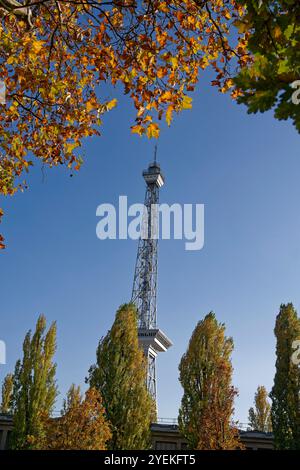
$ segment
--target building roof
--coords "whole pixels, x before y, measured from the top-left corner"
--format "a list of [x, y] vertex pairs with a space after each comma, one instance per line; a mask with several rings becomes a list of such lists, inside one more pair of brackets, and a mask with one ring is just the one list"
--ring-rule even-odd
[[[264, 432], [253, 430], [240, 430], [239, 428], [239, 434], [245, 438], [266, 439], [273, 440], [274, 436], [273, 437], [273, 433], [268, 432]], [[178, 425], [179, 424], [163, 423], [152, 423], [151, 425], [151, 429], [152, 431], [173, 432], [179, 432]]]
[[255, 430], [249, 430], [245, 431], [243, 430], [239, 430], [240, 435], [244, 437], [245, 438], [249, 437], [250, 438], [258, 438], [273, 440], [274, 438], [274, 437], [273, 433], [269, 432], [263, 432]]
[[5, 422], [11, 423], [13, 420], [13, 419], [12, 415], [4, 413], [0, 413], [0, 421]]

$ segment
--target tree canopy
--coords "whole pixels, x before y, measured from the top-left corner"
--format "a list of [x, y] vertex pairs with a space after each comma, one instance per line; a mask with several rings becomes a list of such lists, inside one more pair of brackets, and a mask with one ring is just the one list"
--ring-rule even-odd
[[[132, 133], [157, 138], [160, 132], [159, 120], [165, 119], [169, 126], [175, 113], [192, 107], [192, 92], [197, 84], [200, 72], [209, 67], [213, 70], [212, 84], [222, 92], [230, 91], [232, 97], [247, 106], [249, 113], [264, 112], [274, 107], [276, 119], [291, 119], [300, 132], [300, 77], [299, 73], [300, 5], [298, 0], [107, 0], [63, 0], [0, 0], [0, 195], [10, 195], [27, 187], [24, 177], [36, 160], [47, 167], [61, 165], [78, 171], [83, 161], [80, 148], [85, 137], [100, 135], [103, 115], [116, 106], [117, 100], [113, 91], [108, 92], [105, 85], [121, 87], [132, 101], [136, 111], [136, 117], [131, 127]], [[4, 240], [0, 235], [0, 248], [4, 248]], [[291, 99], [296, 91], [296, 100]]]
[[254, 407], [249, 408], [249, 422], [251, 429], [263, 432], [272, 432], [271, 411], [271, 406], [268, 400], [268, 394], [266, 388], [263, 386], [258, 386], [254, 399]]
[[105, 337], [100, 340], [97, 352], [97, 363], [90, 368], [88, 381], [90, 386], [98, 390], [103, 400], [107, 418], [110, 423], [112, 435], [108, 443], [108, 449], [125, 450], [131, 450], [146, 449], [150, 447], [150, 426], [155, 417], [155, 406], [146, 386], [147, 363], [143, 351], [139, 346], [137, 324], [137, 313], [134, 304], [124, 304], [118, 310], [112, 327]]
[[[249, 113], [264, 112], [274, 108], [276, 118], [282, 120], [291, 119], [300, 133], [300, 108], [297, 96], [300, 97], [300, 92], [297, 91], [300, 87], [300, 4], [298, 0], [240, 0], [240, 3], [246, 6], [245, 15], [235, 23], [240, 33], [247, 31], [248, 35], [247, 50], [252, 59], [252, 63], [248, 63], [246, 67], [242, 67], [235, 78], [235, 82], [240, 94], [238, 102], [247, 105]], [[296, 88], [296, 101], [291, 98]]]
[[67, 393], [67, 397], [64, 401], [60, 418], [53, 418], [46, 417], [45, 422], [46, 432], [41, 441], [37, 443], [37, 447], [41, 449], [52, 450], [105, 450], [107, 441], [111, 438], [111, 434], [109, 424], [106, 419], [101, 397], [99, 393], [96, 389], [88, 389], [83, 398], [80, 392], [80, 388], [72, 385]]
[[274, 384], [270, 396], [272, 400], [272, 406], [271, 411], [275, 448], [280, 450], [289, 449], [300, 449], [300, 368], [292, 362], [293, 348], [293, 342], [300, 338], [300, 320], [292, 303], [280, 305], [280, 311], [276, 319], [276, 323], [274, 331], [276, 338], [276, 371], [274, 379]]
[[12, 441], [11, 446], [15, 449], [28, 449], [36, 447], [36, 442], [43, 437], [45, 432], [44, 421], [45, 416], [50, 416], [57, 396], [57, 389], [55, 377], [56, 369], [56, 364], [53, 363], [53, 358], [56, 348], [56, 325], [54, 322], [46, 332], [46, 319], [42, 314], [37, 321], [35, 331], [32, 335], [30, 330], [26, 335], [23, 344], [23, 359], [17, 361], [13, 377], [13, 389], [10, 402], [10, 411], [13, 415], [14, 425], [12, 435]]
[[3, 382], [1, 392], [1, 404], [0, 409], [1, 413], [10, 413], [11, 411], [11, 404], [13, 388], [13, 381], [14, 379], [13, 374], [7, 374], [4, 379]]
[[167, 2], [156, 0], [126, 0], [102, 2], [97, 0], [62, 1], [58, 0], [28, 0], [22, 3], [15, 0], [0, 0], [0, 79], [6, 86], [6, 100], [0, 99], [0, 194], [13, 194], [17, 189], [26, 187], [24, 175], [33, 164], [35, 156], [44, 165], [63, 165], [78, 170], [83, 161], [78, 151], [84, 137], [99, 135], [102, 115], [114, 107], [117, 101], [114, 96], [107, 96], [101, 84], [120, 85], [133, 102], [136, 112], [136, 120], [132, 127], [132, 132], [150, 137], [159, 137], [158, 121], [164, 117], [169, 125], [174, 113], [191, 107], [191, 94], [198, 79], [198, 73], [210, 65], [214, 68], [216, 76], [215, 84], [225, 93], [233, 84], [229, 77], [229, 65], [232, 59], [237, 57], [240, 64], [247, 63], [245, 32], [230, 45], [230, 30], [233, 21], [243, 15], [243, 7], [235, 0], [172, 0]]
[[234, 409], [234, 399], [238, 392], [232, 385], [232, 372], [231, 355], [233, 348], [233, 339], [225, 336], [225, 325], [218, 322], [214, 313], [210, 312], [197, 325], [191, 337], [188, 348], [181, 360], [179, 367], [180, 375], [179, 379], [184, 391], [179, 412], [179, 429], [186, 438], [190, 449], [213, 450], [232, 450], [240, 447], [237, 429], [232, 420]]

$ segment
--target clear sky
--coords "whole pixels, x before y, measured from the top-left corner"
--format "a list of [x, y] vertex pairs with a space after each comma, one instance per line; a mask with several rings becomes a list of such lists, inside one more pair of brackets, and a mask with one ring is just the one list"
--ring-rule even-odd
[[[175, 345], [158, 358], [159, 417], [176, 417], [182, 393], [178, 380], [178, 364], [196, 324], [211, 309], [219, 320], [226, 323], [227, 333], [234, 338], [234, 384], [239, 388], [239, 397], [236, 402], [236, 418], [245, 423], [257, 385], [262, 384], [270, 390], [274, 376], [275, 346], [273, 327], [280, 303], [292, 301], [298, 309], [300, 305], [300, 165], [299, 136], [290, 123], [276, 122], [271, 113], [248, 116], [244, 107], [238, 105], [208, 86], [208, 78], [201, 78], [192, 109], [176, 117], [170, 129], [164, 127], [159, 141], [158, 158], [167, 181], [161, 192], [161, 201], [168, 203], [205, 203], [205, 245], [201, 251], [185, 251], [183, 241], [161, 241], [159, 248], [158, 323]], [[7, 366], [0, 365], [0, 378], [13, 369], [15, 361], [21, 354], [21, 345], [26, 331], [33, 327], [39, 314], [44, 312], [49, 322], [56, 320], [58, 328], [57, 375], [60, 395], [56, 408], [60, 409], [61, 399], [72, 382], [83, 385], [89, 367], [94, 361], [98, 341], [111, 325], [117, 307], [130, 299], [137, 246], [137, 242], [130, 240], [99, 241], [96, 237], [96, 207], [103, 202], [117, 204], [119, 195], [127, 195], [129, 203], [143, 202], [145, 188], [141, 173], [153, 156], [154, 142], [129, 134], [134, 114], [132, 105], [127, 97], [118, 92], [119, 105], [105, 119], [101, 137], [91, 139], [84, 144], [85, 163], [80, 172], [71, 177], [63, 168], [42, 170], [38, 164], [28, 177], [29, 191], [1, 201], [6, 213], [1, 229], [6, 238], [7, 248], [0, 256], [0, 338], [7, 343]]]

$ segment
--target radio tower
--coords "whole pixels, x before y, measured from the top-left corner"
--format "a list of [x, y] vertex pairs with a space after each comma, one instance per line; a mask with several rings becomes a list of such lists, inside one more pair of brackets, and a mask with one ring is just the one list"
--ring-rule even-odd
[[138, 312], [138, 331], [139, 341], [144, 351], [148, 363], [147, 378], [147, 387], [157, 406], [156, 358], [158, 353], [165, 351], [173, 344], [168, 338], [157, 326], [157, 265], [158, 261], [157, 257], [158, 239], [158, 214], [159, 192], [164, 183], [164, 178], [161, 172], [160, 167], [156, 160], [157, 150], [155, 146], [155, 153], [154, 162], [150, 164], [147, 170], [143, 171], [143, 177], [146, 183], [146, 192], [144, 205], [146, 209], [143, 219], [142, 235], [139, 241], [131, 300], [135, 305]]

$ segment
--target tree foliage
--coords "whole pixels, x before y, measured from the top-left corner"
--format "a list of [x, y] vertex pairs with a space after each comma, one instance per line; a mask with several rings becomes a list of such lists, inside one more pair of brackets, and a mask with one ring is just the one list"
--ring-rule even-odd
[[[80, 0], [76, 1], [46, 0], [33, 1], [0, 0], [0, 195], [11, 195], [27, 186], [24, 177], [37, 158], [43, 165], [51, 166], [62, 165], [78, 170], [83, 162], [79, 149], [84, 138], [98, 135], [103, 115], [117, 104], [116, 96], [103, 85], [120, 86], [131, 99], [136, 110], [136, 119], [131, 132], [158, 138], [160, 130], [159, 122], [163, 117], [169, 125], [175, 113], [192, 107], [191, 93], [194, 89], [201, 71], [210, 66], [215, 74], [212, 83], [223, 92], [231, 90], [231, 96], [247, 106], [249, 114], [274, 108], [277, 119], [291, 119], [300, 132], [300, 107], [291, 101], [293, 91], [291, 84], [300, 79], [299, 71], [300, 6], [298, 0], [132, 0], [108, 1]], [[1, 81], [6, 86], [5, 101]], [[4, 248], [3, 236], [0, 238], [0, 248]]]
[[26, 0], [23, 4], [14, 0], [0, 0], [0, 80], [6, 85], [6, 103], [0, 105], [0, 194], [13, 194], [19, 188], [26, 186], [22, 178], [33, 164], [35, 156], [45, 165], [65, 165], [70, 168], [79, 169], [82, 162], [78, 149], [85, 137], [98, 135], [102, 116], [116, 105], [116, 98], [107, 94], [100, 85], [120, 85], [133, 102], [136, 112], [136, 121], [132, 127], [132, 132], [150, 137], [159, 137], [158, 121], [164, 117], [169, 125], [175, 112], [191, 108], [192, 97], [188, 94], [193, 91], [200, 71], [212, 65], [217, 79], [213, 82], [225, 93], [233, 83], [229, 76], [229, 67], [233, 57], [241, 64], [247, 62], [246, 41], [244, 32], [230, 44], [230, 29], [233, 21], [242, 16], [244, 10], [237, 0], [172, 0], [167, 2], [158, 0], [127, 0], [100, 2], [92, 0], [65, 1], [57, 0]]
[[2, 395], [1, 408], [0, 406], [1, 413], [10, 413], [11, 411], [11, 403], [13, 388], [13, 374], [7, 374], [5, 378], [4, 379], [2, 386]]
[[101, 397], [98, 391], [93, 388], [88, 389], [83, 400], [79, 387], [72, 385], [68, 392], [67, 397], [64, 401], [61, 417], [55, 419], [47, 417], [45, 423], [46, 433], [44, 437], [37, 445], [39, 448], [47, 450], [105, 450], [107, 441], [111, 438], [111, 434], [109, 424], [106, 420]]
[[122, 450], [148, 449], [150, 445], [150, 427], [153, 417], [154, 404], [146, 388], [146, 378], [147, 366], [144, 354], [138, 343], [137, 316], [135, 307], [131, 304], [126, 304], [121, 306], [117, 312], [113, 326], [106, 336], [100, 340], [97, 352], [97, 363], [90, 368], [88, 381], [91, 387], [95, 387], [101, 394], [108, 419], [111, 425], [112, 437], [108, 443], [108, 448]]
[[203, 408], [201, 419], [202, 430], [199, 441], [197, 445], [197, 449], [202, 450], [232, 450], [244, 448], [239, 439], [239, 432], [235, 423], [233, 423], [232, 417], [234, 410], [233, 406], [237, 391], [231, 384], [231, 379], [232, 371], [230, 366], [223, 362], [217, 366], [213, 375], [209, 377], [205, 385], [205, 394], [208, 398], [206, 404]]
[[183, 356], [179, 365], [180, 381], [184, 391], [179, 412], [179, 429], [186, 438], [191, 449], [235, 449], [240, 446], [237, 429], [232, 421], [232, 415], [234, 411], [234, 399], [237, 394], [236, 390], [232, 385], [232, 366], [230, 357], [233, 349], [233, 339], [225, 336], [225, 325], [218, 323], [215, 314], [211, 312], [202, 319], [197, 325], [191, 337], [187, 351]]
[[[247, 67], [241, 67], [234, 81], [241, 94], [237, 101], [246, 105], [249, 113], [264, 112], [272, 108], [275, 110], [275, 117], [280, 120], [291, 119], [300, 133], [300, 106], [294, 103], [291, 98], [294, 91], [291, 85], [300, 79], [300, 4], [298, 0], [240, 0], [240, 3], [246, 6], [245, 15], [235, 23], [240, 33], [247, 31], [248, 35], [247, 49], [253, 60]], [[300, 81], [297, 86], [300, 87]]]
[[35, 332], [32, 336], [30, 331], [26, 334], [23, 346], [23, 359], [17, 361], [13, 378], [13, 390], [11, 404], [14, 422], [14, 426], [12, 434], [12, 447], [15, 449], [26, 449], [35, 448], [37, 440], [44, 436], [45, 431], [43, 421], [45, 416], [50, 416], [54, 405], [57, 394], [57, 389], [55, 379], [56, 366], [53, 362], [53, 358], [56, 348], [56, 325], [54, 322], [46, 332], [46, 319], [42, 314], [37, 321]]
[[300, 338], [300, 321], [292, 303], [280, 305], [280, 311], [276, 319], [276, 323], [274, 332], [276, 337], [277, 344], [276, 345], [276, 370], [273, 387], [270, 396], [272, 400], [272, 407], [271, 411], [275, 445], [276, 449], [300, 449], [300, 370], [298, 366], [294, 364], [291, 359], [294, 351], [292, 346], [293, 341]]
[[268, 395], [267, 391], [264, 386], [258, 386], [254, 399], [254, 409], [252, 406], [249, 410], [249, 424], [253, 430], [264, 432], [272, 432], [271, 411], [271, 406], [268, 400]]

